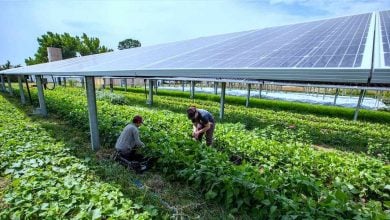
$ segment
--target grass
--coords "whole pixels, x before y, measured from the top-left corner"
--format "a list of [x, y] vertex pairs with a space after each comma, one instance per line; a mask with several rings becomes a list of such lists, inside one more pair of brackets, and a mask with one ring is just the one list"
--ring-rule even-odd
[[[44, 118], [38, 116], [30, 115], [32, 121], [39, 124], [54, 138], [59, 142], [63, 142], [66, 147], [70, 149], [73, 155], [83, 160], [94, 173], [103, 181], [120, 187], [122, 192], [136, 202], [153, 205], [158, 208], [161, 214], [160, 217], [180, 219], [183, 218], [187, 219], [200, 218], [205, 219], [228, 218], [228, 213], [222, 206], [205, 200], [200, 192], [195, 191], [189, 187], [184, 183], [174, 181], [167, 179], [154, 170], [151, 170], [141, 175], [134, 172], [113, 161], [110, 157], [115, 150], [104, 148], [95, 153], [91, 148], [89, 137], [88, 133], [83, 132], [61, 120], [55, 115], [49, 113], [48, 117]], [[20, 106], [15, 98], [4, 96], [11, 102], [26, 113], [32, 112], [31, 106]], [[0, 178], [0, 207], [2, 207], [1, 196], [2, 187], [8, 184], [8, 179]], [[134, 182], [140, 182], [142, 187], [138, 186]]]

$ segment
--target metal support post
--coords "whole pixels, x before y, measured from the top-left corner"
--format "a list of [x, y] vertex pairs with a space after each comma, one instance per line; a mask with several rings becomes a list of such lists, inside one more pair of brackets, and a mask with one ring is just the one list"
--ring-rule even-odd
[[24, 93], [22, 81], [22, 76], [20, 75], [18, 75], [18, 81], [20, 93], [21, 100], [21, 104], [25, 105], [26, 103], [26, 99]]
[[13, 92], [11, 83], [11, 79], [10, 75], [7, 75], [8, 86], [8, 90], [10, 91], [8, 91], [11, 96], [13, 96]]
[[324, 88], [323, 100], [324, 100], [326, 95], [327, 90], [328, 89]]
[[182, 81], [182, 90], [184, 93], [185, 87], [185, 81]]
[[262, 92], [263, 84], [259, 84], [259, 98], [263, 97], [262, 96]]
[[220, 107], [220, 118], [222, 121], [224, 116], [224, 112], [225, 96], [226, 86], [226, 82], [222, 82], [221, 88], [221, 92]]
[[214, 82], [214, 94], [217, 95], [218, 89], [218, 82]]
[[125, 92], [127, 92], [127, 85], [128, 87], [127, 82], [127, 78], [125, 79], [124, 80]]
[[36, 83], [38, 91], [39, 108], [37, 109], [38, 113], [45, 117], [47, 116], [47, 112], [46, 105], [44, 97], [44, 93], [42, 83], [42, 76], [40, 75], [36, 75]]
[[106, 79], [104, 78], [102, 78], [103, 81], [102, 86], [103, 91], [106, 87]]
[[356, 108], [354, 115], [354, 116], [353, 120], [356, 121], [358, 117], [358, 113], [361, 106], [362, 101], [365, 93], [365, 90], [361, 90], [359, 97], [359, 98]]
[[3, 92], [6, 92], [5, 82], [4, 75], [0, 75], [1, 81], [1, 87]]
[[110, 91], [112, 94], [113, 90], [113, 79], [111, 78], [109, 79], [110, 87]]
[[147, 104], [151, 106], [152, 104], [153, 106], [153, 80], [150, 80], [149, 78], [149, 94], [147, 102]]
[[91, 141], [92, 149], [96, 151], [99, 150], [100, 146], [99, 132], [98, 128], [97, 109], [96, 103], [95, 82], [94, 77], [90, 76], [86, 76], [85, 79], [86, 79], [86, 83], [87, 97], [88, 107], [89, 121], [90, 129]]
[[63, 77], [63, 82], [65, 88], [66, 86], [66, 79], [67, 78]]
[[247, 85], [247, 96], [246, 103], [246, 107], [249, 107], [250, 95], [251, 88], [251, 84], [249, 82]]
[[336, 91], [334, 100], [333, 105], [336, 105], [337, 98], [339, 94], [339, 88], [337, 88]]
[[84, 77], [81, 77], [81, 87], [84, 88], [85, 88], [85, 82]]
[[195, 95], [195, 82], [193, 81], [191, 81], [191, 87], [190, 98], [193, 99], [194, 99]]

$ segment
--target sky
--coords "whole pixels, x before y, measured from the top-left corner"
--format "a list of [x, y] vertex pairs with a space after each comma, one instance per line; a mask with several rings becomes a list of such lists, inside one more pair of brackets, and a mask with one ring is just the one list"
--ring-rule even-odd
[[142, 46], [146, 46], [219, 34], [243, 31], [330, 18], [383, 10], [390, 10], [390, 0], [247, 0], [132, 0], [0, 0], [0, 65], [4, 64], [9, 60], [12, 65], [20, 64], [24, 66], [26, 58], [33, 57], [38, 48], [37, 38], [49, 31], [61, 34], [65, 32], [75, 36], [81, 36], [84, 32], [90, 37], [100, 38], [101, 44], [116, 51], [120, 41], [130, 38], [139, 40]]

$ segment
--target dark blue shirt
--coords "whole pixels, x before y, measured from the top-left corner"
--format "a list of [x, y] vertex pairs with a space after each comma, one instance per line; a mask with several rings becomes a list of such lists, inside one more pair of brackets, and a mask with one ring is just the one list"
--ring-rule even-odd
[[193, 121], [194, 124], [196, 122], [201, 124], [204, 125], [208, 124], [209, 122], [214, 123], [214, 119], [211, 113], [205, 110], [201, 109], [197, 109], [198, 114], [197, 119], [196, 117]]

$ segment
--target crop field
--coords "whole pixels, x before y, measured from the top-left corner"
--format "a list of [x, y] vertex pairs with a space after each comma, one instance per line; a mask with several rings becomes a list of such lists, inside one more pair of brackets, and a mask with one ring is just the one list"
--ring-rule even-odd
[[[163, 204], [161, 200], [130, 183], [126, 185], [110, 180], [121, 177], [130, 179], [138, 175], [124, 169], [106, 156], [101, 157], [99, 152], [95, 153], [86, 146], [71, 146], [53, 137], [53, 132], [41, 124], [46, 119], [36, 119], [28, 114], [28, 107], [19, 106], [17, 97], [10, 98], [8, 94], [1, 94], [0, 103], [0, 219], [55, 219], [59, 218], [94, 219], [219, 219], [390, 219], [390, 113], [363, 111], [363, 120], [355, 122], [346, 118], [350, 110], [328, 107], [319, 107], [302, 104], [297, 105], [276, 101], [264, 102], [254, 100], [250, 108], [244, 108], [244, 98], [230, 98], [225, 106], [225, 119], [217, 120], [214, 145], [210, 147], [191, 139], [191, 124], [185, 113], [187, 107], [194, 104], [209, 111], [218, 119], [219, 104], [213, 95], [197, 95], [194, 100], [185, 97], [185, 93], [160, 91], [155, 97], [153, 107], [147, 107], [145, 96], [139, 88], [125, 92], [117, 88], [112, 94], [107, 90], [97, 92], [97, 105], [101, 146], [101, 152], [111, 152], [116, 140], [124, 126], [129, 123], [134, 115], [142, 115], [145, 120], [145, 126], [140, 127], [141, 140], [148, 146], [142, 151], [145, 155], [160, 157], [156, 166], [149, 172], [160, 175], [170, 185], [180, 184], [172, 195], [185, 191], [194, 194], [187, 197], [201, 201], [199, 207], [183, 211], [182, 215]], [[49, 115], [48, 121], [52, 118], [77, 131], [74, 135], [82, 142], [88, 142], [89, 126], [85, 90], [78, 88], [59, 88], [44, 91]], [[88, 157], [75, 154], [79, 147], [89, 152]], [[103, 172], [105, 166], [114, 166], [118, 172]], [[243, 159], [241, 164], [232, 163], [231, 157]], [[212, 204], [211, 212], [207, 213], [199, 209], [206, 209]], [[36, 97], [37, 89], [31, 89], [32, 96]]]

